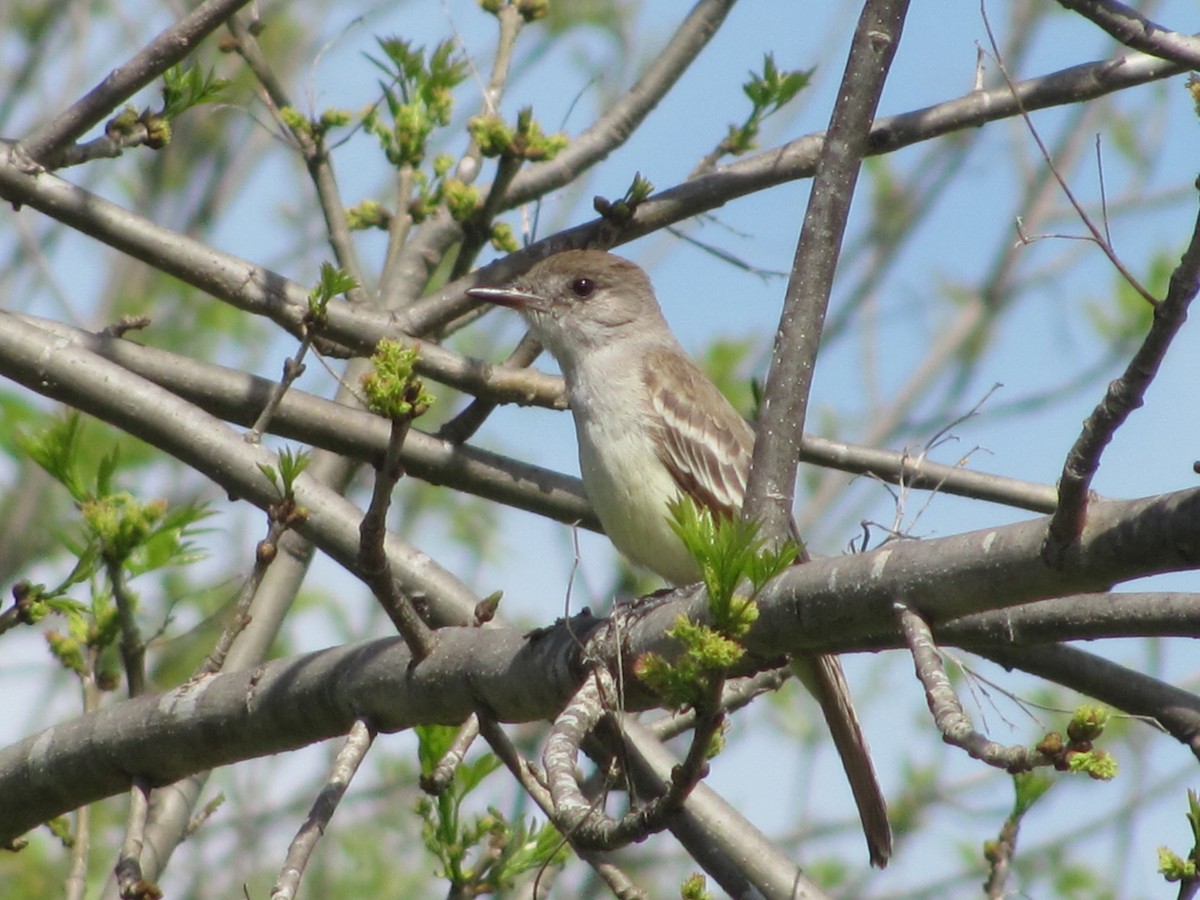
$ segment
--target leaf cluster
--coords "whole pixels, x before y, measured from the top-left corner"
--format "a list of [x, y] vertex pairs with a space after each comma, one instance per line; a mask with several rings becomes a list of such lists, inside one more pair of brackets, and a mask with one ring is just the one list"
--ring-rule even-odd
[[307, 467], [311, 461], [311, 454], [307, 451], [295, 451], [290, 448], [285, 447], [278, 454], [279, 465], [278, 469], [272, 466], [263, 464], [259, 465], [260, 470], [280, 493], [281, 499], [287, 499], [292, 496], [296, 479]]
[[[463, 807], [469, 796], [477, 790], [486, 777], [502, 765], [495, 755], [488, 753], [458, 765], [450, 782], [434, 796], [425, 796], [418, 801], [417, 812], [422, 820], [422, 837], [427, 848], [439, 861], [441, 868], [437, 875], [450, 881], [453, 896], [476, 896], [509, 888], [518, 876], [526, 872], [559, 862], [566, 857], [566, 845], [556, 829], [549, 824], [538, 827], [523, 820], [511, 821], [492, 806], [483, 815], [466, 815]], [[418, 752], [423, 776], [430, 775], [453, 743], [457, 728], [434, 725], [416, 727], [419, 744]]]
[[474, 117], [468, 123], [468, 128], [484, 157], [499, 157], [512, 160], [541, 161], [552, 159], [568, 145], [568, 138], [563, 133], [545, 134], [541, 126], [533, 116], [531, 106], [519, 110], [515, 127], [507, 124], [499, 115], [491, 114]]
[[[682, 644], [683, 652], [672, 662], [651, 653], [639, 660], [638, 675], [672, 706], [692, 705], [745, 654], [740, 642], [759, 615], [754, 597], [768, 581], [797, 560], [800, 546], [790, 541], [774, 549], [759, 537], [758, 523], [714, 515], [709, 510], [699, 508], [691, 498], [680, 495], [669, 506], [672, 527], [700, 567], [712, 624], [699, 624], [680, 616], [667, 634]], [[749, 591], [742, 589], [748, 581]]]
[[[24, 582], [19, 587], [18, 602], [26, 606], [25, 621], [36, 622], [53, 612], [67, 618], [67, 633], [51, 631], [45, 636], [53, 654], [67, 668], [82, 675], [86, 669], [87, 648], [102, 654], [113, 648], [121, 633], [114, 593], [118, 583], [165, 567], [186, 565], [202, 557], [192, 540], [196, 525], [210, 514], [203, 504], [189, 504], [170, 510], [165, 500], [141, 501], [128, 492], [117, 490], [114, 481], [120, 458], [116, 448], [102, 455], [92, 476], [86, 472], [88, 450], [81, 439], [81, 421], [77, 412], [55, 420], [39, 432], [21, 436], [18, 442], [34, 461], [69, 491], [80, 513], [78, 532], [61, 536], [62, 543], [77, 561], [69, 574], [55, 587]], [[91, 584], [91, 604], [80, 603], [69, 595], [70, 588], [87, 583]], [[116, 680], [98, 676], [102, 686]], [[132, 603], [137, 596], [125, 589]]]
[[159, 115], [168, 120], [175, 118], [193, 107], [216, 102], [229, 85], [229, 80], [216, 77], [214, 69], [203, 71], [198, 65], [186, 68], [176, 65], [163, 72], [163, 107]]
[[1179, 882], [1186, 881], [1193, 884], [1196, 880], [1200, 863], [1200, 795], [1190, 788], [1187, 792], [1188, 810], [1186, 816], [1192, 836], [1193, 845], [1186, 857], [1182, 858], [1166, 847], [1158, 847], [1158, 870], [1168, 882]]
[[618, 201], [612, 201], [600, 196], [593, 197], [593, 207], [597, 213], [610, 223], [621, 229], [630, 222], [638, 206], [653, 193], [654, 185], [639, 172], [636, 172], [631, 184], [623, 196]]
[[441, 41], [427, 57], [424, 47], [413, 47], [409, 41], [395, 36], [377, 39], [384, 57], [367, 54], [367, 59], [385, 74], [386, 79], [379, 81], [384, 103], [391, 118], [390, 126], [381, 121], [376, 106], [365, 115], [363, 123], [366, 130], [376, 136], [389, 162], [395, 166], [419, 166], [424, 158], [429, 137], [436, 128], [448, 126], [453, 106], [452, 90], [465, 79], [469, 71], [465, 58], [456, 50], [454, 40]]
[[361, 379], [368, 409], [393, 421], [410, 420], [424, 414], [435, 399], [425, 389], [421, 380], [414, 375], [414, 367], [419, 355], [415, 348], [408, 348], [399, 342], [388, 339], [382, 339], [371, 358], [374, 370]]
[[726, 154], [740, 155], [756, 148], [756, 141], [763, 121], [792, 100], [810, 81], [815, 69], [783, 71], [778, 68], [771, 53], [766, 53], [761, 74], [752, 71], [742, 90], [751, 101], [752, 107], [745, 121], [740, 125], [730, 125], [727, 136], [722, 142], [719, 149]]
[[346, 272], [328, 262], [322, 262], [320, 269], [318, 283], [309, 291], [308, 298], [309, 316], [312, 321], [319, 322], [324, 319], [329, 302], [334, 298], [347, 293], [358, 287], [358, 282]]
[[163, 72], [163, 107], [155, 113], [148, 107], [140, 111], [128, 104], [105, 124], [105, 135], [111, 140], [130, 146], [141, 143], [153, 149], [160, 149], [170, 143], [172, 136], [171, 121], [195, 106], [215, 102], [229, 84], [227, 80], [216, 77], [213, 70], [206, 72], [195, 66], [186, 68], [176, 65]]
[[1066, 741], [1058, 732], [1049, 732], [1038, 744], [1036, 749], [1051, 759], [1058, 770], [1082, 773], [1096, 780], [1108, 781], [1116, 777], [1119, 769], [1115, 758], [1106, 751], [1095, 748], [1093, 744], [1103, 733], [1111, 717], [1110, 711], [1104, 707], [1084, 704], [1076, 709], [1068, 726]]

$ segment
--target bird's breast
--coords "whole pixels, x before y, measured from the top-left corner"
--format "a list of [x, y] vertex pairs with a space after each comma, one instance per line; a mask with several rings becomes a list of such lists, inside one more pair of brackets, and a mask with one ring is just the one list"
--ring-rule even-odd
[[638, 413], [640, 407], [635, 397], [621, 399], [608, 396], [581, 409], [573, 407], [578, 439], [580, 467], [586, 493], [606, 533], [619, 551], [632, 561], [649, 569], [672, 583], [681, 584], [699, 580], [699, 568], [669, 524], [668, 504], [678, 495], [678, 486], [660, 458], [646, 418]]

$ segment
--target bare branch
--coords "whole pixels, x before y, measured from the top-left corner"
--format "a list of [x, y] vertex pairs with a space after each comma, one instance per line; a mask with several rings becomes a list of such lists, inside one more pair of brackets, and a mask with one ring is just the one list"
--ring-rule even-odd
[[335, 811], [372, 744], [375, 736], [374, 732], [365, 720], [359, 719], [354, 722], [343, 746], [337, 755], [327, 782], [314, 802], [305, 821], [291, 843], [283, 866], [272, 889], [271, 900], [291, 900], [295, 897], [305, 870], [318, 841], [326, 831]]
[[1136, 500], [1095, 502], [1090, 508], [1088, 526], [1066, 565], [1055, 568], [1040, 559], [1048, 517], [933, 540], [892, 542], [871, 552], [829, 559], [815, 559], [806, 565], [791, 567], [765, 587], [758, 598], [761, 614], [747, 643], [765, 657], [800, 650], [827, 652], [839, 649], [821, 640], [821, 635], [838, 635], [851, 645], [894, 646], [893, 604], [897, 597], [937, 628], [944, 622], [975, 612], [1006, 609], [1045, 599], [1099, 590], [1146, 574], [1195, 569], [1200, 556], [1200, 488]]
[[[267, 317], [296, 336], [303, 337], [308, 307], [308, 290], [277, 273], [170, 230], [47, 173], [32, 175], [22, 172], [14, 162], [11, 146], [0, 143], [0, 196], [12, 202], [30, 205], [65, 223], [245, 311]], [[432, 342], [407, 338], [419, 351], [418, 371], [423, 375], [474, 394], [525, 404], [540, 396], [548, 400], [561, 394], [560, 381], [530, 370], [503, 370], [458, 355]], [[370, 353], [382, 337], [397, 337], [402, 328], [391, 314], [346, 303], [330, 303], [321, 335], [362, 354]]]
[[144, 844], [144, 831], [149, 810], [150, 788], [139, 778], [135, 778], [130, 791], [130, 806], [128, 814], [125, 836], [114, 872], [121, 897], [125, 900], [155, 900], [162, 897], [162, 892], [158, 887], [144, 878], [140, 862]]
[[896, 603], [896, 614], [913, 658], [916, 673], [924, 688], [927, 702], [935, 722], [945, 741], [964, 750], [968, 755], [989, 765], [1012, 772], [1028, 770], [1034, 766], [1053, 766], [1053, 761], [1038, 751], [1019, 745], [1005, 746], [991, 740], [976, 730], [957, 697], [943, 664], [929, 627], [920, 616], [901, 603]]
[[[453, 488], [593, 530], [599, 529], [578, 479], [473, 447], [459, 446], [413, 429], [403, 444], [400, 458], [409, 474], [426, 481]], [[62, 341], [94, 354], [166, 389], [211, 414], [240, 425], [251, 425], [272, 389], [274, 382], [155, 348], [93, 334], [51, 320], [16, 314], [13, 318], [31, 325], [45, 353]], [[359, 409], [293, 389], [284, 396], [270, 426], [273, 434], [302, 441], [354, 460], [370, 462], [382, 456], [389, 441], [388, 423]], [[91, 384], [90, 392], [108, 393], [114, 389], [99, 378]], [[23, 367], [22, 361], [12, 360], [11, 365]]]
[[1132, 8], [1115, 0], [1058, 0], [1063, 7], [1078, 13], [1097, 25], [1121, 43], [1131, 48], [1192, 69], [1200, 69], [1200, 41], [1195, 37], [1176, 32], [1159, 25]]
[[759, 434], [764, 439], [756, 441], [742, 516], [762, 522], [765, 534], [779, 537], [787, 534], [791, 525], [795, 476], [816, 355], [843, 236], [862, 158], [866, 155], [871, 125], [901, 34], [908, 4], [902, 0], [872, 0], [865, 5], [854, 38], [816, 173], [792, 269], [760, 409]]
[[245, 5], [248, 0], [206, 0], [181, 20], [163, 32], [123, 65], [114, 70], [99, 84], [67, 110], [39, 128], [19, 144], [19, 156], [51, 169], [56, 166], [55, 155], [78, 138], [136, 92], [192, 53], [201, 40], [221, 25], [238, 9]]
[[968, 646], [1042, 643], [1052, 641], [1136, 637], [1192, 637], [1200, 633], [1200, 594], [1173, 592], [1112, 592], [1075, 594], [1034, 602], [1017, 607], [959, 617], [938, 627], [937, 635], [940, 642]]
[[1198, 215], [1189, 244], [1171, 277], [1166, 298], [1155, 306], [1151, 328], [1120, 378], [1110, 383], [1103, 399], [1085, 422], [1082, 432], [1067, 455], [1059, 484], [1059, 504], [1048, 527], [1043, 557], [1052, 564], [1058, 564], [1083, 531], [1091, 482], [1099, 467], [1101, 454], [1131, 412], [1143, 405], [1145, 393], [1153, 381], [1174, 338], [1186, 319], [1190, 304], [1200, 289], [1200, 215]]
[[[71, 403], [149, 442], [215, 480], [229, 492], [264, 509], [278, 499], [278, 492], [259, 467], [278, 468], [278, 458], [264, 448], [246, 443], [232, 429], [162, 389], [77, 347], [57, 346], [54, 354], [37, 358], [37, 347], [45, 341], [46, 334], [8, 314], [1, 314], [5, 324], [0, 330], [0, 372], [32, 389]], [[429, 614], [441, 622], [470, 622], [477, 599], [458, 579], [420, 552], [389, 533], [386, 551], [403, 590], [429, 604]], [[362, 514], [349, 501], [304, 473], [295, 482], [296, 501], [311, 513], [298, 530], [351, 572], [358, 572], [359, 522]], [[101, 395], [93, 395], [96, 378], [108, 380], [110, 390]]]

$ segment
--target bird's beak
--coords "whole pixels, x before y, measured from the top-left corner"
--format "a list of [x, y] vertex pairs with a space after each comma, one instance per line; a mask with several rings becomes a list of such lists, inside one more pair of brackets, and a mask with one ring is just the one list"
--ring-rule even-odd
[[531, 293], [513, 288], [499, 288], [477, 287], [466, 290], [466, 294], [475, 299], [519, 310], [530, 309], [541, 309], [545, 304], [543, 298]]

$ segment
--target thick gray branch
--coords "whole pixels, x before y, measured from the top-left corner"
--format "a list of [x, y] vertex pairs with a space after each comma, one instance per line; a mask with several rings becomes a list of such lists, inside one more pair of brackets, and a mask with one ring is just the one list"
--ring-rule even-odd
[[[278, 489], [264, 476], [260, 466], [279, 467], [275, 454], [245, 441], [227, 425], [159, 387], [83, 349], [59, 339], [48, 352], [45, 333], [9, 314], [0, 313], [0, 373], [42, 394], [92, 414], [165, 451], [222, 486], [230, 495], [251, 501], [262, 510], [279, 499]], [[477, 599], [459, 580], [424, 554], [392, 535], [387, 538], [387, 551], [400, 586], [418, 602], [427, 603], [433, 620], [443, 623], [469, 622]], [[342, 496], [303, 474], [295, 484], [296, 500], [310, 515], [297, 530], [352, 573], [358, 570], [360, 510]], [[108, 390], [96, 391], [96, 380], [106, 383]]]

